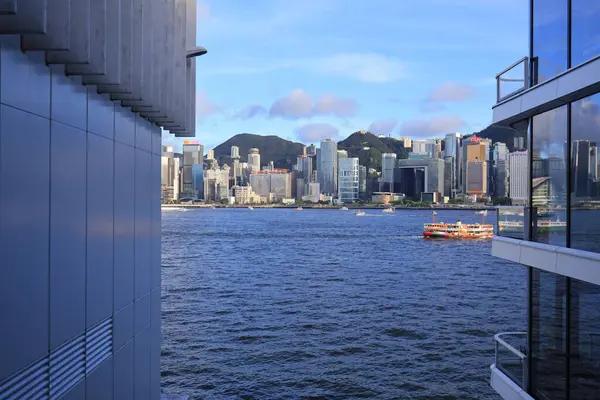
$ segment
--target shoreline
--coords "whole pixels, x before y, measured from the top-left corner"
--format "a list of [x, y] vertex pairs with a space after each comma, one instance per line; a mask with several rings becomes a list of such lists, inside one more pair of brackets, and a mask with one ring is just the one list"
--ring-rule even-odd
[[[394, 209], [398, 211], [403, 210], [447, 210], [458, 211], [462, 210], [477, 211], [487, 210], [492, 211], [496, 210], [496, 207], [488, 206], [466, 206], [462, 207], [452, 206], [412, 207], [408, 206], [393, 206]], [[293, 205], [289, 206], [283, 205], [252, 205], [253, 208], [270, 209], [295, 209], [300, 207], [304, 210], [338, 210], [344, 206], [301, 205], [303, 206]], [[199, 204], [161, 204], [161, 208], [169, 208], [212, 209], [211, 205]], [[368, 210], [377, 209], [381, 210], [387, 207], [380, 205], [345, 205], [350, 210]], [[246, 209], [251, 205], [219, 205], [215, 204], [215, 209]]]

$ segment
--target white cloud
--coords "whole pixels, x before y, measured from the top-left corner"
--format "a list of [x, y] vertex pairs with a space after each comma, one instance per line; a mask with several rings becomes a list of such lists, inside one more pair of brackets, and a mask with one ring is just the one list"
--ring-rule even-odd
[[198, 91], [196, 98], [196, 116], [201, 118], [203, 117], [207, 117], [211, 115], [215, 114], [221, 111], [221, 107], [208, 99], [205, 91]]
[[427, 100], [434, 102], [462, 102], [472, 98], [476, 95], [476, 91], [472, 86], [453, 82], [446, 82], [436, 87], [428, 96]]
[[274, 101], [269, 110], [269, 116], [272, 118], [278, 117], [286, 119], [291, 119], [308, 118], [316, 116], [330, 115], [343, 118], [355, 116], [358, 106], [355, 99], [340, 98], [332, 94], [325, 94], [320, 96], [315, 100], [307, 93], [301, 89], [297, 89], [283, 97], [279, 98]]
[[334, 138], [338, 136], [339, 132], [337, 128], [330, 124], [326, 123], [310, 123], [300, 127], [295, 130], [296, 135], [299, 140], [304, 143], [313, 143], [325, 138]]
[[415, 119], [404, 122], [400, 128], [400, 133], [402, 136], [417, 137], [429, 137], [446, 133], [459, 131], [466, 126], [465, 120], [458, 116], [441, 116], [428, 119]]
[[369, 127], [368, 131], [375, 134], [380, 134], [387, 135], [391, 134], [394, 129], [397, 125], [397, 119], [382, 119], [373, 122]]

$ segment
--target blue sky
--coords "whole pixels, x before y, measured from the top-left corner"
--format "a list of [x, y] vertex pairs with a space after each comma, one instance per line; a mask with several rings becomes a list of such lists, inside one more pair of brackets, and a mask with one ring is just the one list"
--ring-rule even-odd
[[[305, 0], [296, 2], [287, 0], [200, 0], [198, 4], [197, 43], [208, 48], [208, 54], [197, 59], [197, 121], [196, 138], [209, 149], [238, 133], [272, 134], [306, 143], [315, 143], [326, 136], [341, 139], [360, 129], [369, 129], [378, 133], [417, 138], [431, 137], [455, 131], [468, 133], [485, 128], [491, 121], [491, 108], [495, 101], [495, 74], [527, 54], [528, 1], [523, 0]], [[169, 143], [178, 144], [178, 140], [165, 137]]]

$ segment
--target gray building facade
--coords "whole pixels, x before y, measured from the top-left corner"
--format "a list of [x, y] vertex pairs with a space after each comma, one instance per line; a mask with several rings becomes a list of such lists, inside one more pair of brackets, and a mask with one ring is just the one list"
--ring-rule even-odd
[[194, 136], [195, 62], [185, 51], [195, 45], [196, 1], [120, 0], [34, 1], [17, 0], [0, 3], [0, 256], [3, 274], [0, 283], [0, 306], [4, 312], [0, 339], [0, 399], [158, 399], [160, 395], [161, 210], [161, 126], [180, 136]]

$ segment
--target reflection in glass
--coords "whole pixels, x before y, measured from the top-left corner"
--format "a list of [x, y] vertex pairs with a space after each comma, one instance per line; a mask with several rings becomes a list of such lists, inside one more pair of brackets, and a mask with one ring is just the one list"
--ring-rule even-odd
[[567, 0], [533, 0], [533, 57], [537, 61], [534, 65], [534, 79], [537, 75], [537, 84], [545, 81], [557, 75], [566, 70], [568, 54], [567, 50], [568, 12]]
[[589, 398], [593, 393], [595, 399], [600, 392], [600, 348], [600, 286], [572, 279], [571, 283], [570, 300], [570, 399], [582, 399]]
[[589, 251], [600, 252], [600, 158], [598, 148], [600, 141], [600, 93], [573, 103], [571, 107], [571, 207], [571, 247]]
[[532, 134], [533, 145], [532, 150], [532, 179], [531, 184], [533, 213], [532, 217], [533, 225], [533, 239], [539, 242], [562, 246], [566, 246], [566, 236], [567, 170], [566, 166], [567, 154], [567, 109], [565, 105], [533, 117]]
[[597, 0], [572, 0], [572, 26], [571, 49], [571, 65], [575, 66], [596, 56], [600, 55], [600, 25], [598, 22], [600, 19], [600, 2]]
[[557, 399], [566, 399], [566, 282], [566, 277], [533, 268], [532, 273], [532, 286], [531, 290], [532, 302], [531, 319], [532, 317], [531, 358], [532, 377], [531, 388], [536, 398]]

